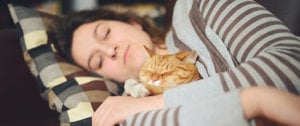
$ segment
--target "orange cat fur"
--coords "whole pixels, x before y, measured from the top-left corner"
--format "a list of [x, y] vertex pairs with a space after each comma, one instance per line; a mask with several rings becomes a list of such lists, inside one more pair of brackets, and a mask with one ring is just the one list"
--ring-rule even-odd
[[197, 55], [195, 51], [189, 52], [179, 52], [175, 54], [161, 55], [156, 55], [150, 50], [146, 48], [146, 49], [150, 57], [146, 61], [140, 72], [138, 79], [130, 79], [125, 82], [125, 94], [135, 97], [142, 97], [150, 95], [155, 95], [163, 93], [166, 90], [174, 87], [178, 85], [185, 84], [192, 81], [201, 79], [202, 78], [198, 72], [197, 68], [195, 65]]

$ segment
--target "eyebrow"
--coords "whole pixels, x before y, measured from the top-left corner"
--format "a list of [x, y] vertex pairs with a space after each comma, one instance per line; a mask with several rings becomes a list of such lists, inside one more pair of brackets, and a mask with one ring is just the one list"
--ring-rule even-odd
[[[98, 23], [95, 27], [93, 31], [93, 34], [94, 38], [97, 38], [97, 31], [99, 27], [102, 23]], [[90, 71], [92, 69], [90, 63], [92, 59], [93, 55], [92, 53], [91, 56], [90, 54], [87, 62], [88, 68]]]

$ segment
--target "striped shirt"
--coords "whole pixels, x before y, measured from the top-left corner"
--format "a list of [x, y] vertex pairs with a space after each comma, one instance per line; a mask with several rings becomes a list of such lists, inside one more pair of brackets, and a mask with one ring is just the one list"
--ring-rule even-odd
[[180, 50], [195, 50], [198, 54], [197, 66], [200, 74], [204, 77], [202, 80], [192, 82], [186, 85], [180, 86], [169, 90], [164, 93], [164, 97], [167, 108], [160, 110], [141, 113], [128, 118], [122, 125], [134, 125], [138, 126], [145, 125], [154, 126], [199, 125], [236, 125], [243, 126], [254, 124], [253, 121], [248, 121], [243, 118], [243, 113], [239, 99], [239, 89], [254, 86], [273, 86], [296, 94], [300, 94], [300, 39], [291, 33], [287, 27], [271, 13], [254, 1], [250, 0], [177, 0], [173, 14], [172, 26], [166, 38], [167, 45], [170, 52], [174, 53]]

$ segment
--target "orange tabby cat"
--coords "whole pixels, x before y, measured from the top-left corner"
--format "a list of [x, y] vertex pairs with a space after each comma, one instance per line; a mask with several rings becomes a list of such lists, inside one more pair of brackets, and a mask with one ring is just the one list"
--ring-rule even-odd
[[181, 84], [184, 84], [192, 81], [201, 79], [202, 78], [199, 74], [196, 66], [195, 65], [197, 55], [195, 51], [189, 52], [179, 52], [175, 54], [161, 55], [156, 55], [150, 50], [145, 47], [149, 55], [149, 59], [147, 59], [145, 63], [140, 72], [138, 79], [130, 79], [125, 82], [125, 94], [134, 97], [144, 97], [150, 95], [155, 95], [163, 93], [166, 90]]

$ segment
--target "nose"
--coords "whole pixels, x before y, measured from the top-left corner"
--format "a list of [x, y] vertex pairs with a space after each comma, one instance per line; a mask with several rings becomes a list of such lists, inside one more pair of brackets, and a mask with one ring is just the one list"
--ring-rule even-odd
[[154, 82], [158, 80], [159, 80], [160, 76], [159, 78], [160, 75], [156, 74], [152, 74], [151, 78], [152, 82]]
[[99, 47], [100, 50], [104, 55], [113, 59], [116, 59], [117, 57], [117, 52], [118, 46], [115, 44], [101, 44]]

